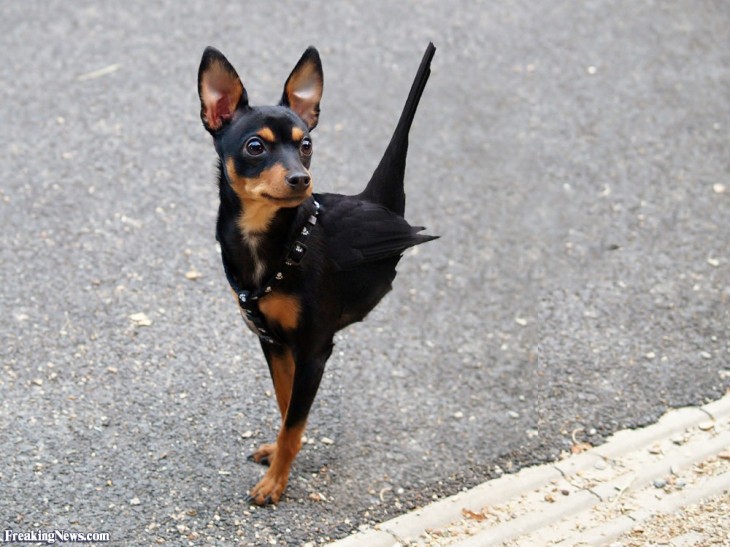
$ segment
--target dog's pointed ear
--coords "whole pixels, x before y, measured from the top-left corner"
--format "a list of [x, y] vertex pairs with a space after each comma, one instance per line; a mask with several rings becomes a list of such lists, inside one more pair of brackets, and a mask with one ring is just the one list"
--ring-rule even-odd
[[238, 111], [243, 111], [249, 109], [247, 93], [236, 71], [223, 54], [215, 48], [209, 46], [205, 49], [198, 72], [198, 89], [201, 105], [201, 118], [206, 129], [213, 135], [220, 130], [234, 115]]
[[280, 105], [288, 107], [298, 114], [305, 122], [311, 130], [317, 125], [320, 111], [320, 102], [323, 90], [323, 72], [319, 52], [311, 45], [304, 53], [286, 81]]

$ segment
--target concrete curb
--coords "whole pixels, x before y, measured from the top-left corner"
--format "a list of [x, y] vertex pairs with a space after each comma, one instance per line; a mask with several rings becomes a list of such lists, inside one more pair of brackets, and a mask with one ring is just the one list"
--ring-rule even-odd
[[[464, 521], [463, 510], [488, 515], [500, 514], [496, 522], [471, 523], [470, 531], [457, 538], [444, 538], [444, 542], [462, 547], [483, 547], [508, 542], [512, 545], [545, 545], [552, 540], [564, 545], [587, 545], [600, 544], [619, 536], [658, 512], [666, 512], [730, 488], [730, 472], [713, 477], [657, 500], [652, 482], [718, 454], [730, 446], [730, 395], [702, 407], [691, 407], [669, 411], [657, 423], [642, 429], [618, 431], [604, 444], [558, 462], [530, 468], [482, 484], [470, 490], [439, 501], [333, 543], [329, 547], [392, 547], [396, 545], [429, 545], [429, 533]], [[602, 504], [610, 510], [630, 491], [632, 503], [638, 504], [638, 509], [599, 519], [593, 512]]]

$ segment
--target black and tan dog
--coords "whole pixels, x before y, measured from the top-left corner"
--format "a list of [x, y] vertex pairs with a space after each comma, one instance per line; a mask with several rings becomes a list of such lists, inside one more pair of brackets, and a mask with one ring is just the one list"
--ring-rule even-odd
[[278, 502], [286, 486], [293, 461], [301, 446], [301, 437], [327, 361], [332, 351], [335, 332], [364, 318], [391, 288], [401, 254], [409, 247], [434, 239], [404, 221], [405, 197], [403, 183], [410, 126], [429, 75], [435, 47], [429, 43], [390, 144], [364, 191], [360, 195], [314, 194], [309, 168], [314, 147], [309, 133], [318, 123], [324, 75], [316, 48], [307, 49], [287, 79], [279, 106], [250, 107], [246, 90], [228, 60], [214, 48], [206, 48], [199, 69], [198, 85], [203, 125], [212, 135], [220, 163], [219, 189], [220, 199], [217, 229], [225, 272], [247, 325], [259, 336], [273, 381], [282, 422], [276, 443], [263, 445], [250, 456], [254, 461], [270, 465], [266, 475], [250, 492], [250, 500], [260, 505]]

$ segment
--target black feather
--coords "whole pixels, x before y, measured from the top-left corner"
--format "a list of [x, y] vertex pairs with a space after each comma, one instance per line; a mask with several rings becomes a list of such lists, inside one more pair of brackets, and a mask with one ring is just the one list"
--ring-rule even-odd
[[354, 270], [361, 265], [399, 256], [408, 248], [438, 238], [434, 236], [418, 234], [424, 228], [411, 226], [404, 218], [405, 208], [404, 180], [408, 143], [408, 135], [421, 97], [430, 74], [430, 64], [435, 52], [434, 44], [428, 44], [392, 138], [364, 191], [356, 196], [345, 196], [334, 194], [321, 194], [316, 197], [323, 207], [320, 222], [325, 233], [330, 261], [338, 271]]
[[327, 245], [327, 253], [336, 270], [341, 271], [354, 269], [361, 265], [401, 255], [408, 248], [438, 238], [435, 236], [418, 234], [423, 228], [410, 226], [405, 219], [381, 205], [351, 197], [332, 194], [319, 194], [315, 197], [321, 204], [320, 224], [324, 232]]
[[433, 43], [429, 43], [411, 87], [409, 94], [394, 132], [381, 160], [366, 187], [359, 197], [383, 205], [400, 216], [404, 216], [405, 208], [404, 178], [408, 145], [408, 134], [420, 100], [430, 74], [430, 65], [436, 49]]

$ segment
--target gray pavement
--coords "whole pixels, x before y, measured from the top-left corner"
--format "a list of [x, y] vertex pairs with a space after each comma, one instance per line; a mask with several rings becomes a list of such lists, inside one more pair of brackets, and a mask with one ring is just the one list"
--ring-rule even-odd
[[[270, 4], [142, 2], [121, 3], [16, 1], [0, 5], [0, 218], [0, 447], [0, 528], [109, 531], [114, 544], [195, 543], [287, 544], [328, 541], [508, 472], [555, 459], [578, 442], [597, 445], [618, 429], [650, 424], [668, 408], [720, 398], [730, 384], [730, 221], [730, 8], [725, 2], [414, 2], [282, 3]], [[291, 68], [309, 43], [320, 48], [326, 73], [321, 122], [315, 133], [314, 179], [318, 191], [356, 192], [366, 182], [392, 130], [424, 47], [430, 39], [440, 48], [412, 133], [407, 183], [409, 220], [443, 237], [403, 259], [394, 291], [368, 319], [338, 338], [284, 502], [274, 509], [252, 509], [242, 501], [263, 470], [245, 461], [246, 454], [277, 432], [276, 402], [256, 340], [243, 328], [227, 289], [213, 237], [216, 206], [214, 151], [197, 115], [196, 70], [204, 46], [215, 45], [236, 65], [255, 105], [275, 101]]]

